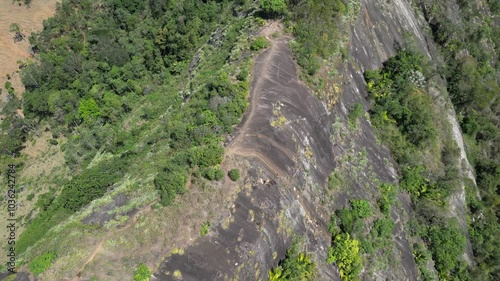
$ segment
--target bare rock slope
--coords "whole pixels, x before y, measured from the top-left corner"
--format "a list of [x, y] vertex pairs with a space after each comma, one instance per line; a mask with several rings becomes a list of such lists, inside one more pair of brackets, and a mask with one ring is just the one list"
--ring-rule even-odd
[[[364, 117], [355, 130], [348, 129], [347, 112], [353, 104], [360, 103], [367, 107], [365, 84], [362, 74], [364, 70], [380, 67], [385, 60], [394, 54], [396, 45], [402, 43], [404, 32], [413, 34], [421, 51], [431, 57], [435, 56], [435, 48], [422, 30], [423, 20], [415, 15], [408, 1], [398, 0], [389, 5], [386, 1], [361, 1], [361, 12], [351, 31], [350, 59], [338, 71], [343, 78], [342, 85], [343, 94], [331, 112], [308, 87], [298, 80], [297, 68], [288, 45], [290, 38], [283, 36], [273, 40], [270, 48], [260, 55], [256, 62], [250, 96], [251, 104], [234, 138], [227, 147], [226, 156], [248, 164], [245, 183], [249, 188], [240, 192], [231, 211], [229, 223], [225, 223], [223, 218], [212, 234], [199, 239], [182, 254], [175, 254], [164, 260], [155, 276], [156, 280], [171, 280], [173, 272], [180, 271], [184, 280], [223, 280], [231, 277], [240, 280], [267, 280], [267, 270], [276, 265], [284, 256], [292, 234], [307, 237], [307, 250], [315, 255], [321, 280], [340, 280], [336, 267], [326, 263], [327, 249], [331, 242], [327, 226], [330, 216], [335, 210], [343, 207], [349, 198], [372, 199], [380, 182], [394, 183], [398, 180], [393, 161], [387, 149], [378, 144], [369, 122]], [[418, 280], [418, 274], [404, 227], [410, 207], [409, 198], [400, 194], [398, 206], [393, 209], [392, 217], [396, 224], [393, 237], [394, 247], [388, 267], [383, 270], [373, 268], [362, 273], [362, 279], [391, 280]], [[335, 169], [342, 169], [345, 164], [350, 172], [349, 187], [333, 196], [326, 186], [328, 175]]]

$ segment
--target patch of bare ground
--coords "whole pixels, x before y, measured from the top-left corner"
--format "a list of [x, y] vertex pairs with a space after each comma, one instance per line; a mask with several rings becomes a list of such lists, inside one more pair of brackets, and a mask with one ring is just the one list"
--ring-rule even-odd
[[[43, 21], [51, 16], [55, 14], [55, 6], [58, 0], [33, 0], [29, 8], [24, 5], [20, 6], [11, 0], [0, 0], [0, 87], [2, 90], [2, 94], [0, 94], [0, 100], [4, 102], [7, 96], [7, 92], [4, 85], [7, 80], [7, 75], [11, 76], [10, 82], [18, 95], [21, 95], [24, 89], [17, 72], [18, 68], [18, 61], [23, 61], [30, 57], [28, 37], [32, 32], [40, 31], [43, 27]], [[22, 33], [26, 35], [25, 39], [19, 42], [14, 42], [13, 38], [14, 33], [10, 32], [10, 26], [14, 23], [18, 24]]]

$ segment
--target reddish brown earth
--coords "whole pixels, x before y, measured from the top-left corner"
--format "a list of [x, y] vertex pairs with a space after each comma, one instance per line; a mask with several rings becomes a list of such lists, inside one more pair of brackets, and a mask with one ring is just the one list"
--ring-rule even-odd
[[[2, 90], [2, 94], [0, 94], [0, 100], [4, 102], [7, 96], [7, 92], [4, 85], [7, 80], [6, 75], [12, 75], [11, 82], [18, 95], [22, 94], [23, 88], [19, 76], [16, 72], [18, 69], [18, 61], [22, 61], [30, 57], [28, 37], [31, 33], [42, 29], [43, 25], [43, 21], [51, 16], [55, 13], [55, 7], [57, 0], [33, 0], [29, 8], [24, 5], [20, 6], [16, 3], [12, 4], [13, 0], [0, 0], [0, 87]], [[22, 33], [26, 36], [25, 40], [15, 43], [13, 39], [14, 33], [9, 31], [11, 23], [16, 23], [20, 26]]]

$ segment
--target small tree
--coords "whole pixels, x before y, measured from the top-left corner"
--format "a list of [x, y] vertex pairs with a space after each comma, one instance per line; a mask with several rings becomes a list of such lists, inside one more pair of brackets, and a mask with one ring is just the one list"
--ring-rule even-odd
[[238, 169], [233, 169], [228, 172], [228, 174], [229, 178], [233, 181], [237, 181], [240, 177], [240, 170]]
[[9, 31], [12, 32], [20, 32], [20, 26], [16, 23], [12, 23], [10, 26]]

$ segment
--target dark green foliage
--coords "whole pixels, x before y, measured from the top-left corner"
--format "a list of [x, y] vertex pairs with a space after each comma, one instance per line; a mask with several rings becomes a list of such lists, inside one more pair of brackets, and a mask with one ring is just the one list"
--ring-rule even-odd
[[[437, 134], [432, 123], [432, 113], [431, 100], [429, 96], [421, 87], [424, 78], [421, 73], [423, 64], [423, 57], [418, 53], [405, 49], [400, 49], [395, 57], [390, 58], [379, 71], [365, 71], [365, 78], [368, 88], [368, 93], [375, 103], [371, 110], [373, 124], [381, 130], [383, 140], [389, 142], [392, 151], [396, 152], [396, 156], [402, 158], [405, 152], [401, 150], [412, 149], [412, 145], [419, 146], [424, 146], [435, 140]], [[396, 126], [401, 134], [392, 135], [387, 132], [387, 127]], [[403, 138], [402, 142], [399, 138]]]
[[241, 69], [237, 76], [237, 79], [242, 82], [247, 81], [247, 79], [249, 72], [248, 74], [248, 69], [244, 68], [242, 69]]
[[134, 277], [133, 281], [146, 281], [150, 280], [151, 275], [151, 271], [150, 270], [145, 264], [142, 263], [138, 265], [134, 273]]
[[287, 9], [287, 5], [285, 1], [286, 0], [259, 0], [259, 5], [265, 14], [271, 17], [276, 17], [281, 15], [285, 13]]
[[330, 231], [334, 234], [340, 231], [351, 234], [352, 235], [360, 232], [362, 228], [364, 223], [363, 219], [370, 217], [372, 215], [372, 211], [369, 202], [365, 200], [350, 200], [350, 208], [346, 207], [336, 212], [336, 216], [333, 216], [329, 226]]
[[425, 168], [422, 166], [418, 166], [414, 167], [406, 167], [403, 169], [403, 173], [401, 181], [401, 187], [408, 192], [413, 195], [418, 197], [424, 195], [427, 190], [429, 183], [429, 179], [424, 177]]
[[391, 238], [393, 230], [395, 225], [393, 221], [391, 219], [387, 218], [381, 218], [383, 219], [379, 219], [374, 222], [373, 230], [376, 237], [384, 238], [387, 239]]
[[6, 81], [4, 86], [5, 88], [9, 94], [13, 95], [15, 94], [14, 89], [12, 86], [11, 82], [10, 81]]
[[238, 169], [231, 169], [228, 173], [229, 178], [233, 181], [237, 181], [240, 177], [240, 170]]
[[95, 199], [100, 197], [106, 193], [107, 189], [119, 180], [123, 175], [127, 166], [125, 159], [112, 159], [90, 168], [83, 171], [83, 173], [75, 177], [66, 185], [58, 198], [57, 203], [64, 208], [75, 212]]
[[187, 179], [185, 173], [179, 170], [174, 170], [164, 169], [155, 177], [154, 182], [155, 187], [159, 191], [160, 195], [160, 203], [165, 206], [169, 205], [174, 201], [176, 194], [181, 194], [185, 192], [185, 187]]
[[464, 235], [461, 230], [460, 230], [456, 221], [452, 221], [451, 223], [440, 220], [434, 222], [428, 229], [425, 238], [430, 245], [430, 247], [440, 278], [447, 278], [449, 272], [458, 266], [459, 257], [463, 254], [465, 247], [466, 240]]
[[29, 268], [32, 273], [36, 276], [42, 273], [50, 267], [52, 262], [56, 257], [55, 253], [51, 252], [40, 255], [29, 263]]
[[269, 271], [269, 281], [311, 281], [316, 280], [316, 264], [312, 261], [311, 256], [306, 253], [300, 251], [300, 243], [296, 238], [292, 243], [289, 249], [287, 250], [285, 259], [281, 261], [278, 266], [274, 268]]
[[210, 222], [206, 221], [202, 224], [200, 232], [201, 236], [205, 236], [209, 233], [211, 225]]
[[206, 178], [209, 180], [221, 180], [224, 176], [224, 171], [217, 167], [209, 167], [205, 169], [203, 173], [205, 178]]

